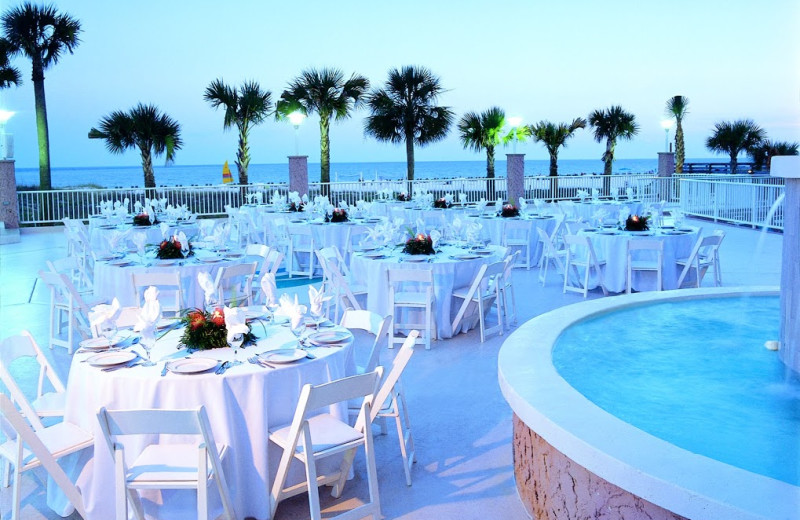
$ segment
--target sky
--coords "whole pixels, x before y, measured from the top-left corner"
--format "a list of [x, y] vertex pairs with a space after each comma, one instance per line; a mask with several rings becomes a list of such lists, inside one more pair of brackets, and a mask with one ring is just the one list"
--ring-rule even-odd
[[[447, 90], [439, 101], [460, 116], [497, 105], [526, 124], [544, 120], [564, 122], [616, 104], [635, 115], [641, 131], [632, 141], [617, 144], [617, 159], [653, 158], [665, 148], [664, 106], [668, 98], [682, 94], [691, 100], [684, 126], [687, 157], [714, 157], [703, 145], [718, 120], [754, 119], [773, 140], [800, 141], [800, 3], [796, 0], [745, 1], [741, 0], [678, 0], [663, 2], [574, 0], [570, 2], [404, 0], [400, 2], [308, 0], [304, 2], [172, 0], [124, 2], [93, 0], [56, 0], [56, 6], [82, 22], [81, 44], [45, 73], [52, 167], [139, 165], [138, 151], [112, 156], [101, 141], [87, 139], [88, 130], [113, 110], [127, 110], [139, 102], [153, 103], [181, 124], [184, 147], [176, 154], [176, 164], [218, 164], [235, 161], [236, 131], [223, 131], [223, 115], [202, 99], [205, 88], [216, 77], [232, 84], [255, 79], [277, 100], [290, 81], [308, 67], [335, 67], [366, 76], [375, 87], [383, 84], [390, 68], [419, 64], [433, 70]], [[29, 60], [18, 56], [13, 62], [22, 72], [24, 85], [0, 92], [0, 107], [17, 112], [5, 128], [14, 135], [17, 167], [38, 167], [34, 104]], [[363, 137], [364, 108], [345, 121], [331, 125], [331, 162], [405, 161], [405, 148]], [[290, 123], [270, 120], [251, 131], [251, 163], [284, 163], [294, 153], [295, 135]], [[483, 160], [484, 155], [463, 149], [454, 127], [446, 139], [416, 151], [417, 161]], [[599, 159], [604, 150], [588, 129], [580, 131], [561, 153], [560, 159]], [[298, 130], [299, 153], [319, 162], [319, 119], [312, 115]], [[543, 145], [529, 142], [517, 145], [527, 159], [548, 159]], [[1, 0], [3, 11], [18, 2]]]

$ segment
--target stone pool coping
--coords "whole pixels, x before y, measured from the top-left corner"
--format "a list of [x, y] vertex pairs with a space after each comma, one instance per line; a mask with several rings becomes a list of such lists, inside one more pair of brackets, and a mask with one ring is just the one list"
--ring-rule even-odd
[[724, 518], [732, 520], [779, 519], [783, 520], [796, 519], [800, 508], [800, 487], [747, 471], [683, 449], [642, 431], [606, 412], [584, 397], [559, 375], [552, 363], [552, 348], [561, 332], [577, 321], [630, 306], [658, 302], [749, 295], [779, 295], [778, 287], [737, 287], [689, 289], [661, 292], [650, 292], [593, 300], [563, 307], [537, 317], [520, 326], [503, 344], [498, 358], [498, 377], [502, 393], [516, 415], [534, 431], [566, 456], [607, 481], [672, 512], [695, 520]]

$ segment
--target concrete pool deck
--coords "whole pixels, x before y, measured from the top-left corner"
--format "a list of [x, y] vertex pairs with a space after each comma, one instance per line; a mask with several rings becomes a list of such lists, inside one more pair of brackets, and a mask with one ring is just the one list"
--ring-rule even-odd
[[[517, 494], [513, 473], [512, 450], [512, 412], [502, 396], [497, 380], [497, 360], [500, 347], [508, 337], [494, 335], [480, 344], [479, 331], [474, 330], [449, 340], [434, 342], [430, 351], [417, 349], [403, 378], [417, 449], [418, 461], [412, 472], [413, 486], [406, 487], [396, 434], [392, 431], [386, 436], [376, 436], [377, 461], [383, 514], [386, 519], [450, 518], [467, 519], [502, 518], [512, 520], [529, 518]], [[65, 252], [62, 228], [51, 228], [45, 231], [23, 231], [21, 243], [0, 246], [0, 320], [3, 337], [28, 328], [41, 345], [46, 345], [49, 294], [36, 282], [36, 271], [45, 268], [45, 260], [63, 257]], [[702, 226], [707, 234], [717, 227], [728, 233], [720, 251], [724, 286], [778, 285], [780, 273], [781, 235], [693, 219], [691, 224]], [[516, 269], [514, 275], [519, 324], [550, 310], [583, 301], [580, 295], [562, 293], [560, 275], [550, 270], [545, 288], [538, 284], [538, 270]], [[46, 491], [40, 482], [27, 473], [22, 479], [22, 517], [28, 519], [59, 518], [45, 505]], [[325, 492], [320, 493], [324, 514], [353, 507], [367, 494], [361, 455], [357, 460], [357, 476], [345, 488], [344, 498], [335, 501]], [[281, 504], [275, 519], [309, 518], [307, 497], [300, 495]], [[70, 359], [63, 347], [47, 352], [63, 380], [67, 378]], [[10, 488], [0, 489], [0, 514], [9, 515]], [[27, 389], [35, 387], [35, 377], [26, 377]], [[394, 352], [384, 352], [382, 362], [389, 363]], [[604, 298], [598, 290], [589, 293], [589, 299]], [[306, 287], [286, 290], [304, 295]], [[709, 276], [703, 286], [712, 284]]]

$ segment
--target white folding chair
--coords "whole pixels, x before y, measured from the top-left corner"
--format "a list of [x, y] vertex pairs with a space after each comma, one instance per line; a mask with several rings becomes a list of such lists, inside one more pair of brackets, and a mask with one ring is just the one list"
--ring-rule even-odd
[[290, 279], [295, 275], [306, 276], [312, 279], [315, 268], [315, 244], [311, 226], [307, 224], [289, 225], [288, 228], [289, 236], [288, 263], [287, 261]]
[[[626, 293], [630, 294], [632, 290], [632, 277], [634, 272], [655, 272], [657, 276], [657, 292], [663, 289], [662, 277], [663, 259], [663, 252], [664, 242], [660, 240], [632, 239], [627, 242], [627, 272]], [[656, 259], [648, 258], [643, 256], [651, 256], [652, 251], [656, 253]]]
[[[520, 250], [506, 256], [504, 260], [504, 273], [500, 289], [502, 300], [503, 315], [505, 324], [510, 328], [511, 324], [517, 322], [516, 304], [513, 280], [513, 268], [518, 263], [517, 260], [520, 254]], [[509, 294], [511, 304], [509, 307]]]
[[68, 275], [73, 284], [80, 294], [91, 295], [94, 288], [91, 275], [87, 270], [84, 262], [81, 262], [80, 257], [77, 255], [55, 260], [47, 260], [45, 265], [53, 272]]
[[[73, 333], [76, 329], [84, 340], [91, 337], [91, 331], [88, 318], [89, 307], [102, 302], [92, 298], [89, 303], [82, 297], [67, 275], [40, 270], [37, 275], [49, 288], [51, 293], [50, 310], [49, 345], [51, 349], [56, 345], [66, 347], [70, 355], [73, 351]], [[63, 340], [59, 338], [64, 326], [64, 314], [66, 314], [67, 338]]]
[[[267, 245], [255, 243], [251, 243], [246, 246], [244, 253], [246, 262], [256, 262], [256, 271], [251, 285], [251, 289], [253, 293], [253, 301], [260, 300], [260, 281], [264, 274], [271, 271], [272, 267], [271, 255], [273, 254], [273, 250]], [[275, 256], [280, 255], [276, 250], [274, 253]]]
[[361, 245], [368, 236], [368, 231], [366, 227], [358, 226], [350, 226], [347, 231], [345, 256], [349, 262], [352, 258], [353, 254]]
[[531, 251], [530, 245], [531, 223], [521, 220], [505, 220], [504, 224], [503, 245], [512, 250], [519, 250], [524, 261], [514, 267], [525, 267], [528, 271], [531, 266]]
[[558, 272], [563, 272], [564, 266], [562, 261], [566, 256], [566, 251], [557, 249], [551, 237], [547, 234], [545, 230], [541, 228], [536, 228], [542, 245], [542, 255], [540, 264], [539, 279], [540, 283], [544, 286], [546, 282], [547, 272], [549, 264], [553, 263]]
[[241, 263], [220, 268], [216, 277], [215, 284], [218, 301], [221, 305], [234, 305], [238, 306], [247, 305], [252, 305], [252, 284], [257, 265], [256, 263]]
[[133, 287], [136, 295], [136, 300], [139, 307], [144, 301], [144, 293], [147, 288], [151, 286], [157, 287], [159, 292], [159, 301], [161, 305], [162, 312], [172, 316], [179, 316], [184, 307], [184, 303], [181, 282], [180, 272], [176, 268], [175, 270], [152, 272], [135, 272], [131, 274]]
[[721, 286], [721, 274], [719, 260], [719, 247], [726, 234], [722, 230], [717, 230], [711, 235], [698, 238], [689, 257], [677, 260], [676, 263], [683, 268], [678, 280], [677, 288], [681, 288], [688, 274], [694, 269], [695, 271], [695, 283], [696, 287], [700, 287], [703, 278], [710, 267], [714, 272], [714, 282], [715, 286]]
[[[565, 235], [564, 238], [566, 249], [566, 255], [563, 292], [571, 291], [581, 293], [585, 299], [588, 294], [588, 288], [591, 269], [594, 269], [598, 280], [598, 284], [602, 289], [603, 292], [607, 297], [608, 293], [604, 283], [603, 271], [601, 268], [605, 263], [605, 261], [598, 261], [592, 244], [588, 237], [581, 235]], [[578, 285], [572, 285], [573, 271]], [[580, 273], [578, 268], [583, 268], [584, 271], [582, 283]]]
[[[388, 306], [393, 317], [390, 333], [389, 348], [393, 348], [396, 343], [403, 343], [405, 338], [397, 335], [398, 329], [418, 329], [424, 331], [424, 340], [417, 339], [417, 343], [424, 342], [426, 349], [430, 349], [430, 343], [431, 337], [436, 337], [435, 308], [435, 298], [433, 290], [433, 271], [428, 269], [387, 269], [388, 297]], [[401, 323], [400, 308], [409, 311], [424, 311], [424, 321], [420, 323]], [[417, 287], [413, 290], [408, 284], [413, 284]]]
[[[132, 505], [137, 519], [144, 520], [143, 508], [136, 489], [197, 489], [197, 515], [199, 520], [208, 519], [208, 481], [213, 477], [228, 520], [236, 519], [221, 461], [227, 451], [227, 446], [216, 444], [204, 406], [196, 409], [182, 410], [108, 410], [102, 407], [98, 413], [100, 427], [111, 455], [115, 462], [115, 484], [116, 520], [128, 520], [128, 501]], [[196, 436], [196, 442], [180, 443], [149, 444], [136, 456], [128, 456], [127, 463], [124, 447], [119, 438], [128, 435], [171, 435]]]
[[[335, 517], [348, 520], [355, 520], [369, 516], [374, 520], [381, 518], [377, 475], [371, 426], [373, 416], [372, 404], [377, 385], [383, 370], [379, 367], [376, 371], [354, 376], [315, 386], [308, 384], [303, 387], [292, 423], [269, 431], [269, 440], [283, 450], [277, 474], [273, 482], [270, 498], [270, 518], [274, 518], [279, 501], [308, 491], [311, 520], [321, 520], [320, 504], [317, 490], [319, 486], [333, 484], [332, 496], [338, 498], [342, 492], [357, 449], [361, 446], [365, 448], [370, 501]], [[355, 427], [329, 413], [313, 413], [336, 404], [359, 398], [364, 398]], [[288, 471], [294, 458], [304, 464], [306, 472], [306, 482], [285, 488]], [[343, 459], [337, 471], [326, 475], [318, 475], [317, 463], [320, 459], [343, 453]]]
[[11, 511], [11, 520], [21, 519], [21, 494], [20, 479], [22, 473], [43, 466], [82, 518], [87, 516], [80, 493], [56, 461], [60, 458], [93, 446], [93, 436], [72, 423], [62, 422], [34, 431], [7, 396], [0, 393], [0, 410], [2, 416], [0, 427], [8, 440], [0, 445], [0, 456], [13, 466], [13, 485]]
[[316, 253], [324, 273], [324, 290], [333, 297], [329, 302], [333, 301], [335, 306], [334, 315], [334, 322], [338, 321], [340, 309], [352, 308], [356, 310], [361, 310], [362, 306], [358, 299], [360, 297], [365, 297], [367, 293], [367, 286], [353, 284], [340, 272], [340, 264], [334, 259], [329, 259], [322, 255], [319, 249]]
[[[485, 336], [496, 331], [503, 336], [503, 321], [502, 298], [500, 292], [506, 263], [502, 262], [482, 265], [470, 286], [456, 289], [452, 292], [453, 297], [463, 301], [451, 326], [454, 333], [464, 318], [477, 314], [480, 326], [481, 342], [485, 342]], [[496, 307], [498, 324], [488, 329], [485, 324], [486, 316], [493, 303]]]
[[365, 373], [373, 371], [379, 365], [380, 353], [383, 348], [388, 346], [388, 339], [389, 329], [392, 319], [391, 315], [382, 317], [376, 313], [366, 310], [357, 310], [349, 308], [344, 311], [340, 325], [352, 331], [354, 329], [363, 331], [375, 336], [366, 358], [366, 363], [356, 366], [357, 373]]

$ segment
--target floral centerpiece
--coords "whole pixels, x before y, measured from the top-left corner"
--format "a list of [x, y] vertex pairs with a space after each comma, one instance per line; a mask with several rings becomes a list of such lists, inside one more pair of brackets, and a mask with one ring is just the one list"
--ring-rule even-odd
[[133, 226], [149, 226], [154, 225], [158, 223], [157, 219], [154, 217], [152, 221], [148, 213], [141, 213], [133, 216]]
[[433, 204], [433, 207], [436, 208], [442, 209], [446, 209], [451, 207], [452, 203], [447, 200], [446, 198], [442, 197], [443, 198], [436, 199]]
[[505, 218], [518, 217], [520, 213], [518, 208], [512, 204], [505, 204], [501, 210], [500, 215]]
[[184, 249], [183, 244], [174, 236], [167, 240], [164, 240], [160, 243], [156, 253], [157, 258], [162, 259], [183, 259], [192, 255], [193, 253], [190, 243], [187, 241], [186, 248]]
[[[179, 343], [191, 349], [204, 350], [228, 347], [224, 310], [218, 307], [211, 312], [204, 311], [200, 309], [194, 309], [185, 313], [180, 320], [184, 327], [184, 331]], [[243, 345], [255, 343], [256, 339], [248, 323], [247, 332], [243, 334], [244, 338]]]
[[428, 255], [435, 254], [435, 251], [433, 247], [433, 241], [430, 235], [421, 234], [421, 233], [407, 240], [402, 252], [411, 255]]
[[397, 194], [396, 199], [398, 201], [403, 202], [407, 202], [411, 201], [411, 195], [408, 194], [404, 192]]
[[304, 211], [305, 207], [305, 204], [301, 202], [299, 203], [295, 202], [291, 202], [288, 208], [290, 212], [300, 212]]
[[645, 216], [631, 215], [626, 219], [625, 226], [626, 231], [645, 231], [649, 229], [649, 217]]
[[326, 215], [326, 221], [334, 223], [343, 222], [348, 222], [348, 214], [346, 210], [341, 208], [335, 208], [329, 216]]

